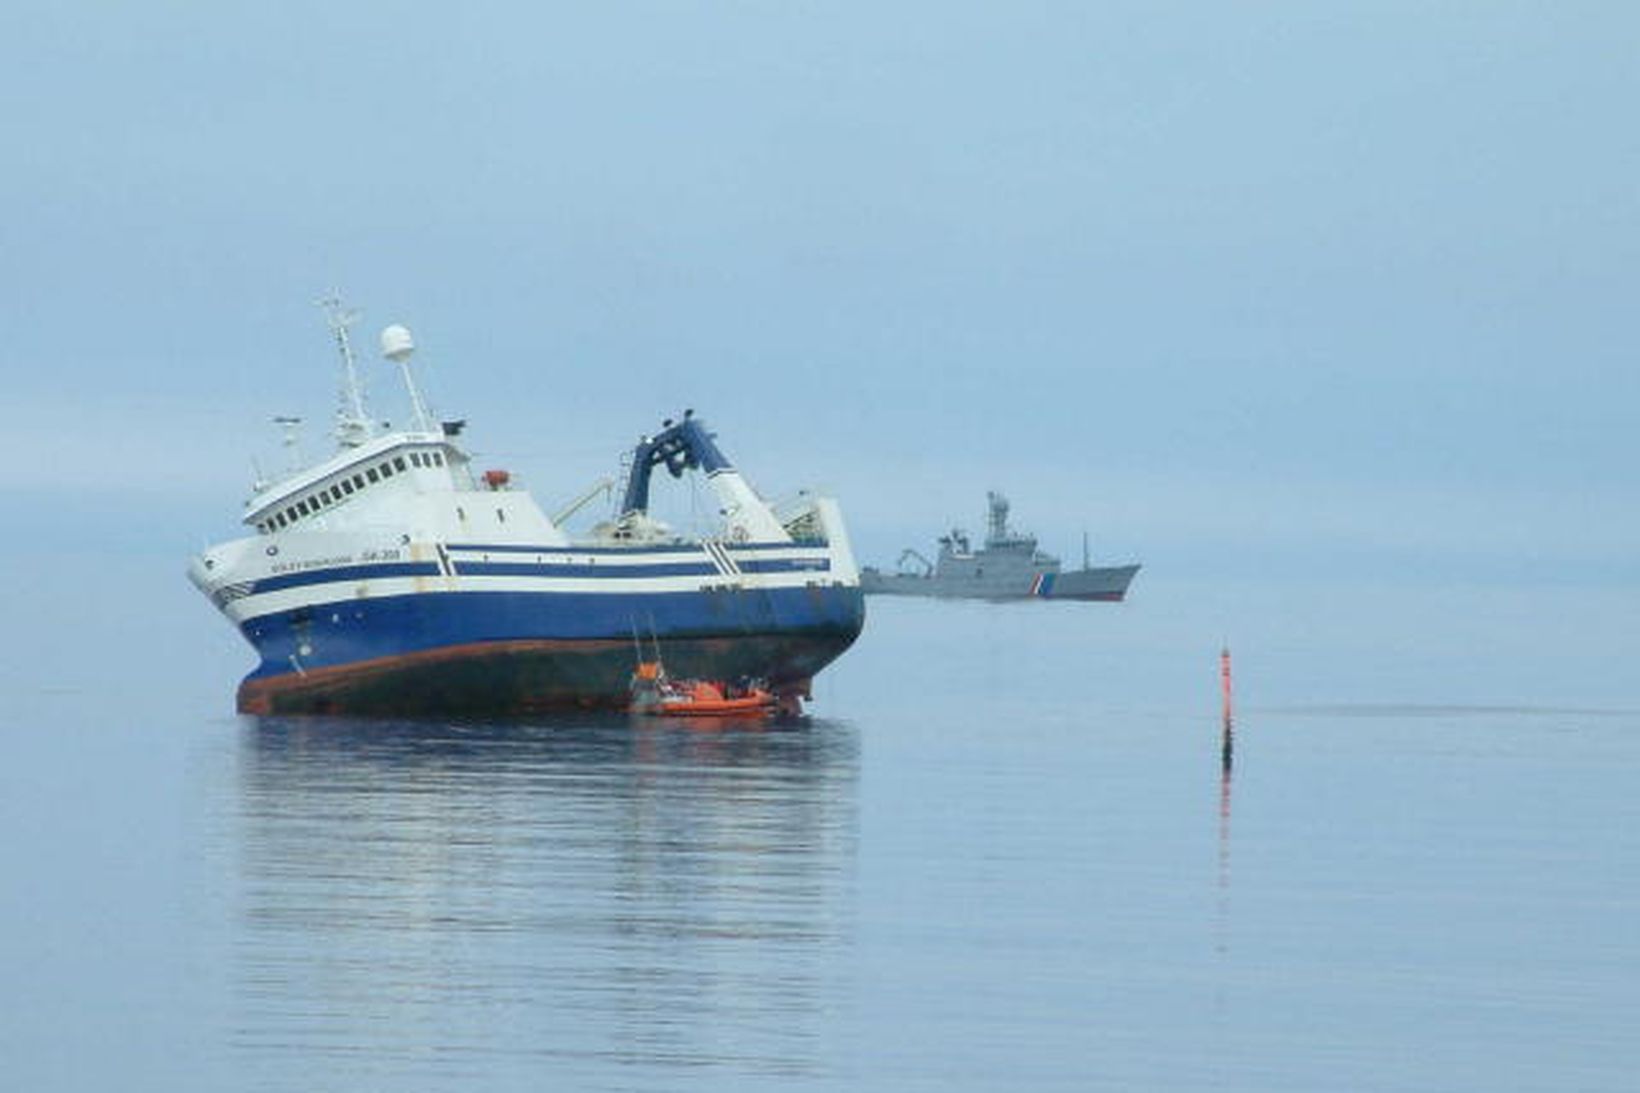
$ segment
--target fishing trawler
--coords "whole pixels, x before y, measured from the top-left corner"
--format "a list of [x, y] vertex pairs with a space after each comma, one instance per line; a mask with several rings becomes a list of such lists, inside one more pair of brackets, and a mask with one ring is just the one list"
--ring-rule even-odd
[[1035, 536], [1015, 532], [1008, 526], [1009, 500], [998, 492], [988, 492], [988, 533], [982, 549], [972, 549], [967, 533], [957, 528], [939, 539], [937, 561], [930, 561], [913, 548], [903, 551], [896, 571], [888, 573], [867, 565], [860, 575], [865, 593], [996, 600], [1039, 599], [1063, 599], [1089, 601], [1122, 601], [1140, 565], [1094, 566], [1089, 563], [1085, 536], [1081, 569], [1065, 570], [1058, 558], [1039, 549]]
[[[508, 713], [564, 706], [625, 708], [630, 699], [633, 634], [648, 634], [681, 676], [707, 679], [760, 678], [787, 703], [807, 696], [813, 676], [848, 648], [863, 627], [864, 609], [856, 564], [837, 501], [805, 492], [784, 506], [768, 504], [726, 458], [701, 419], [690, 411], [637, 441], [619, 508], [585, 535], [571, 536], [562, 526], [596, 489], [550, 517], [505, 469], [478, 470], [459, 438], [466, 422], [433, 420], [412, 376], [412, 335], [397, 324], [381, 331], [382, 356], [399, 366], [412, 408], [410, 427], [392, 431], [367, 412], [350, 335], [357, 316], [332, 299], [323, 301], [342, 364], [335, 454], [272, 480], [258, 480], [241, 516], [249, 534], [204, 550], [189, 563], [189, 577], [255, 649], [261, 661], [238, 687], [238, 709], [245, 713], [433, 714]], [[686, 538], [649, 513], [651, 477], [657, 469], [702, 475], [717, 500], [720, 525], [709, 534]]]

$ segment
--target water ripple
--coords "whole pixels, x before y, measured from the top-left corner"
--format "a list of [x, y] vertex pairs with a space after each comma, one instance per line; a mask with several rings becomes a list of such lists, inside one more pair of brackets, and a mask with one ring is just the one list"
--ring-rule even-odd
[[846, 723], [712, 727], [587, 716], [548, 723], [427, 724], [263, 719], [244, 724], [238, 802], [237, 1048], [268, 1066], [321, 1056], [342, 1073], [357, 1044], [371, 1044], [370, 1066], [420, 1074], [484, 1059], [487, 1074], [504, 1060], [551, 1057], [562, 1066], [623, 1064], [636, 1085], [701, 1068], [748, 1074], [818, 1073], [823, 1017], [841, 992], [829, 959], [851, 930], [858, 740]]

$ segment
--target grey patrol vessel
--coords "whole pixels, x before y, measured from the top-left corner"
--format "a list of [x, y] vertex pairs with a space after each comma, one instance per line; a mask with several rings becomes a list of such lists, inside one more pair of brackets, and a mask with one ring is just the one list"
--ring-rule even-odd
[[937, 559], [932, 562], [912, 548], [902, 552], [896, 572], [886, 573], [872, 566], [861, 569], [860, 582], [864, 593], [1003, 600], [1032, 598], [1115, 602], [1123, 600], [1139, 564], [1093, 567], [1088, 564], [1085, 540], [1083, 568], [1065, 572], [1059, 559], [1038, 549], [1035, 536], [1012, 532], [1008, 526], [1009, 501], [1001, 493], [989, 492], [988, 532], [982, 549], [972, 551], [967, 533], [957, 529], [940, 538]]

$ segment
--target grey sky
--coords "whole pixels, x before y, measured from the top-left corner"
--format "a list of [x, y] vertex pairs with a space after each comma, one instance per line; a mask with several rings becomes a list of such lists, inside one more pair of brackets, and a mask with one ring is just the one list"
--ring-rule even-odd
[[[1541, 564], [1565, 572], [1636, 574], [1635, 290], [1640, 259], [1640, 7], [1624, 3], [917, 4], [687, 3], [144, 5], [11, 3], [0, 25], [2, 349], [11, 416], [0, 487], [166, 497], [185, 543], [226, 529], [255, 454], [273, 451], [273, 413], [328, 417], [335, 383], [315, 297], [334, 284], [368, 312], [362, 335], [397, 320], [416, 330], [436, 407], [474, 420], [474, 445], [526, 473], [546, 503], [576, 493], [634, 435], [687, 404], [707, 415], [753, 479], [773, 494], [816, 480], [842, 495], [864, 553], [880, 560], [958, 518], [977, 524], [987, 487], [1011, 492], [1018, 517], [1067, 554], [1087, 524], [1099, 549], [1205, 573], [1270, 553], [1451, 568]], [[380, 411], [399, 413], [390, 372], [372, 364]]]

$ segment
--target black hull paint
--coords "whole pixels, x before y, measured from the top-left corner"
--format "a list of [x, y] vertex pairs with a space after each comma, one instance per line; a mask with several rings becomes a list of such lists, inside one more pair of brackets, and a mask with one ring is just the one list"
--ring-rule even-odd
[[[306, 672], [245, 679], [238, 692], [238, 711], [249, 714], [334, 714], [358, 716], [501, 715], [565, 708], [625, 708], [637, 656], [633, 641], [544, 641], [481, 642]], [[806, 696], [811, 677], [851, 646], [862, 628], [858, 624], [829, 631], [662, 639], [659, 646], [668, 671], [675, 676], [713, 679], [764, 678], [781, 694]], [[646, 657], [654, 647], [645, 640]]]

